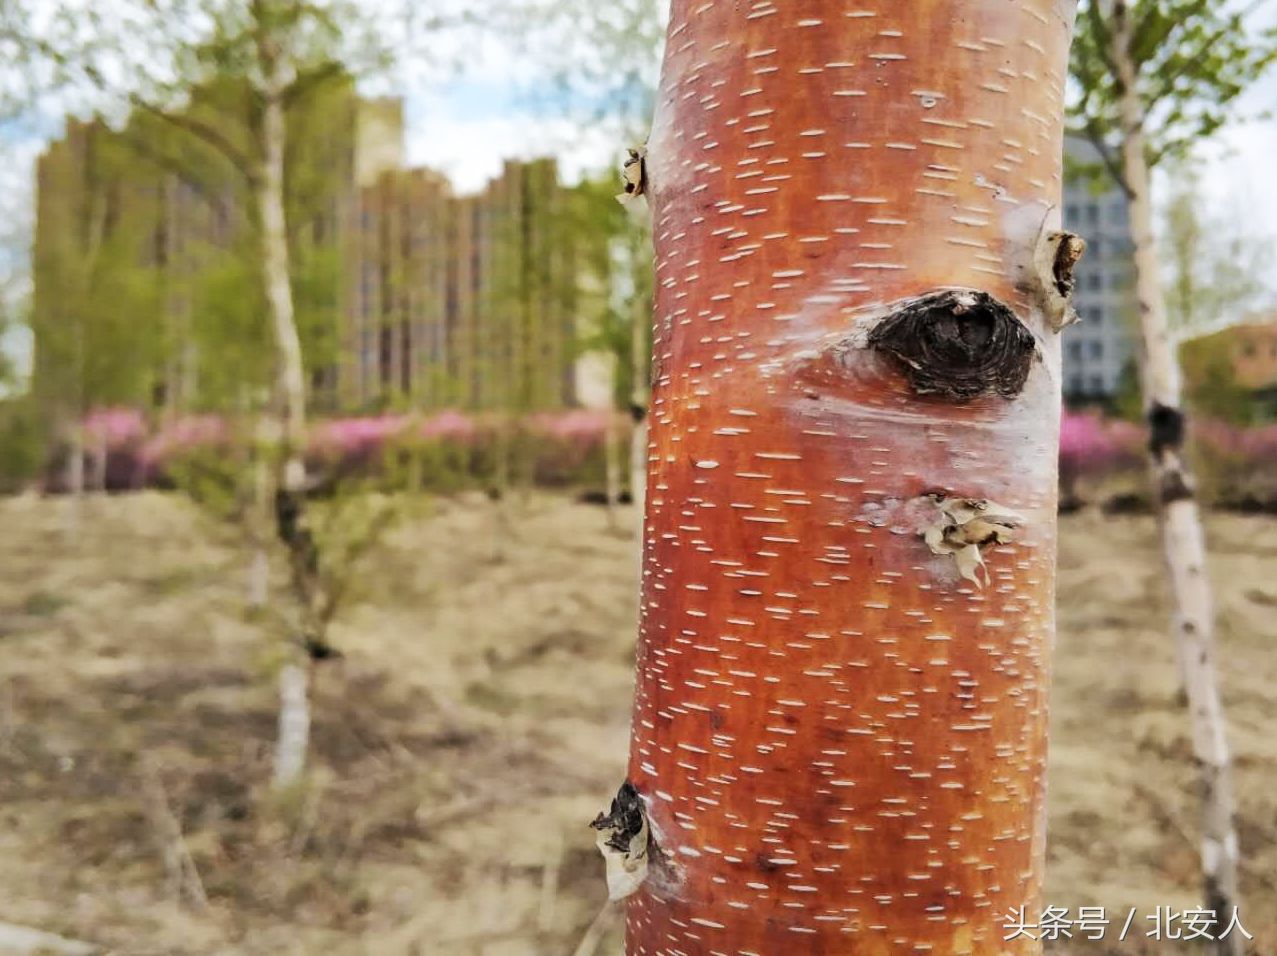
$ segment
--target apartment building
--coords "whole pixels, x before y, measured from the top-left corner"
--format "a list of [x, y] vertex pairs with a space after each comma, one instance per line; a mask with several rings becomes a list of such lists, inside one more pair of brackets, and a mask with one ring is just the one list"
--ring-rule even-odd
[[[479, 195], [458, 197], [437, 172], [404, 168], [402, 101], [362, 99], [348, 80], [331, 86], [322, 101], [290, 112], [286, 188], [296, 306], [311, 375], [312, 404], [323, 413], [354, 412], [391, 407], [538, 410], [573, 404], [575, 269], [567, 219], [573, 194], [559, 183], [554, 160], [510, 161]], [[244, 383], [268, 381], [271, 350], [261, 297], [249, 194], [233, 169], [215, 155], [193, 155], [193, 144], [147, 117], [136, 117], [120, 132], [99, 123], [69, 122], [64, 138], [51, 145], [39, 162], [35, 281], [36, 376], [53, 392], [68, 390], [71, 377], [88, 402], [145, 401], [179, 410], [236, 406], [250, 400]], [[126, 387], [107, 392], [80, 374], [86, 349], [130, 363]], [[216, 122], [223, 90], [196, 91], [191, 108]], [[93, 348], [94, 337], [126, 335], [131, 328], [144, 340], [137, 349]], [[104, 249], [110, 249], [110, 269], [101, 268]], [[100, 294], [114, 283], [120, 294]]]
[[[1063, 387], [1066, 400], [1077, 402], [1104, 400], [1114, 396], [1135, 357], [1136, 328], [1133, 245], [1130, 232], [1129, 203], [1125, 193], [1113, 184], [1099, 191], [1088, 181], [1073, 179], [1065, 183], [1063, 217], [1065, 228], [1087, 239], [1087, 252], [1077, 268], [1074, 303], [1081, 321], [1066, 332], [1063, 341]], [[1083, 140], [1070, 137], [1066, 141], [1066, 153], [1078, 162], [1091, 163], [1098, 159], [1093, 146]]]

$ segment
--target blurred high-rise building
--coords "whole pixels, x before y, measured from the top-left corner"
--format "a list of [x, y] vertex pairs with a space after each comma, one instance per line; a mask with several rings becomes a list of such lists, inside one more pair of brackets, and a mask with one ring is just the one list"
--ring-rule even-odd
[[[1087, 251], [1077, 268], [1074, 304], [1081, 321], [1066, 331], [1063, 340], [1063, 389], [1066, 400], [1078, 402], [1111, 400], [1133, 367], [1136, 329], [1133, 244], [1130, 231], [1129, 202], [1123, 190], [1107, 180], [1099, 187], [1087, 177], [1072, 177], [1065, 183], [1063, 219], [1066, 228], [1087, 240]], [[1082, 138], [1066, 138], [1066, 155], [1076, 163], [1092, 165], [1100, 161], [1094, 147]]]
[[573, 403], [573, 349], [576, 278], [569, 214], [570, 192], [560, 185], [553, 159], [505, 162], [501, 174], [475, 196], [456, 197], [443, 176], [425, 169], [389, 169], [358, 191], [354, 250], [347, 259], [349, 271], [338, 375], [339, 403], [350, 408], [394, 405], [528, 411], [558, 408]]
[[[572, 193], [560, 185], [554, 161], [509, 162], [479, 196], [456, 197], [440, 174], [404, 167], [403, 103], [396, 99], [362, 99], [344, 77], [289, 109], [286, 201], [297, 317], [310, 374], [311, 403], [322, 413], [392, 407], [539, 410], [573, 403], [574, 280], [572, 231], [566, 226]], [[118, 132], [99, 122], [68, 122], [66, 134], [39, 159], [34, 277], [35, 386], [64, 403], [67, 415], [104, 403], [148, 404], [177, 411], [241, 408], [257, 400], [270, 380], [270, 349], [247, 184], [226, 159], [172, 122], [138, 113]], [[236, 89], [209, 88], [193, 93], [190, 115], [235, 137]]]

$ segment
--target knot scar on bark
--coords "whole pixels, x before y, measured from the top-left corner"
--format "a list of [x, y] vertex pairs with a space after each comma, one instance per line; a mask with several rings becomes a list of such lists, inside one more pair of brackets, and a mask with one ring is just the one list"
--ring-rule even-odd
[[1015, 532], [1025, 523], [1025, 517], [1017, 511], [986, 499], [952, 497], [943, 491], [935, 491], [922, 496], [937, 509], [919, 533], [935, 555], [951, 555], [961, 576], [982, 588], [992, 580], [985, 564], [982, 549], [1009, 543], [1014, 539]]
[[627, 149], [628, 155], [622, 166], [622, 174], [623, 192], [616, 197], [619, 202], [625, 205], [646, 195], [648, 191], [647, 150], [646, 146]]
[[950, 290], [928, 294], [902, 303], [869, 333], [869, 347], [891, 358], [909, 381], [915, 393], [937, 395], [955, 402], [965, 402], [991, 392], [1010, 400], [1021, 394], [1037, 351], [1034, 337], [1010, 308], [987, 293], [973, 290]]
[[1087, 246], [1086, 241], [1079, 236], [1069, 233], [1052, 233], [1047, 238], [1048, 244], [1055, 247], [1052, 269], [1052, 278], [1057, 293], [1062, 297], [1067, 298], [1071, 296], [1075, 288], [1075, 267], [1084, 254]]
[[1185, 469], [1181, 453], [1186, 435], [1186, 420], [1182, 410], [1154, 401], [1147, 414], [1149, 433], [1149, 450], [1155, 464], [1160, 500], [1166, 504], [1192, 498], [1194, 494], [1193, 484]]
[[620, 788], [607, 814], [600, 813], [590, 825], [597, 832], [596, 843], [605, 860], [609, 899], [616, 901], [635, 893], [648, 875], [649, 851], [654, 848], [646, 811], [641, 796], [631, 782], [627, 781]]
[[1160, 459], [1167, 452], [1178, 452], [1182, 447], [1186, 432], [1185, 417], [1182, 411], [1155, 401], [1147, 413], [1149, 428], [1149, 450], [1154, 457]]

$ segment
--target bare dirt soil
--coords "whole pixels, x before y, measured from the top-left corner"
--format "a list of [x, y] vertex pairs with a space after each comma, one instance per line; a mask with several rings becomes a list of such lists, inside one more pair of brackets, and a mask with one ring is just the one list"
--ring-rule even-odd
[[[318, 669], [311, 779], [304, 792], [276, 798], [268, 788], [279, 642], [243, 613], [244, 557], [232, 538], [178, 497], [149, 494], [86, 501], [78, 540], [63, 533], [66, 502], [25, 497], [0, 501], [0, 920], [93, 942], [115, 954], [263, 954], [511, 956], [570, 955], [604, 899], [602, 871], [587, 824], [621, 781], [626, 757], [636, 572], [633, 536], [610, 529], [604, 509], [541, 495], [513, 504], [506, 532], [479, 497], [446, 502], [396, 529], [370, 557], [360, 592], [333, 635], [345, 657]], [[1051, 770], [1049, 902], [1059, 906], [1103, 905], [1120, 922], [1129, 908], [1197, 905], [1194, 775], [1183, 703], [1180, 699], [1153, 521], [1085, 512], [1063, 520]], [[1247, 928], [1256, 954], [1277, 954], [1277, 519], [1216, 516], [1211, 520], [1212, 574], [1219, 590], [1222, 675], [1237, 763]], [[1192, 953], [1193, 945], [1147, 941], [1138, 922], [1129, 941], [1047, 947], [1060, 953]], [[616, 920], [605, 918], [600, 955], [618, 953]]]

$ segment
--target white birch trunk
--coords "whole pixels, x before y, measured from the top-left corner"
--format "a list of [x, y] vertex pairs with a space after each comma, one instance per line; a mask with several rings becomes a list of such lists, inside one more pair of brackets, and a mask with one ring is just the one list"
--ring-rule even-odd
[[260, 540], [255, 539], [247, 569], [246, 583], [247, 603], [249, 608], [256, 611], [266, 608], [269, 600], [269, 562], [266, 550]]
[[283, 101], [287, 83], [286, 66], [275, 39], [269, 33], [259, 41], [260, 55], [265, 76], [263, 95], [264, 101], [261, 132], [263, 159], [256, 185], [261, 234], [263, 266], [267, 299], [276, 351], [278, 400], [280, 404], [283, 486], [290, 491], [300, 491], [304, 482], [303, 446], [305, 426], [305, 382], [303, 356], [295, 317], [290, 278], [290, 256], [287, 238], [284, 186], [286, 129]]
[[310, 732], [310, 712], [308, 696], [308, 671], [304, 666], [290, 662], [281, 670], [279, 679], [280, 705], [276, 748], [274, 762], [274, 786], [278, 789], [285, 789], [297, 783], [301, 778], [306, 762]]
[[265, 609], [269, 601], [269, 563], [267, 547], [271, 537], [271, 478], [268, 458], [274, 429], [268, 416], [263, 415], [258, 419], [253, 447], [251, 497], [247, 504], [247, 536], [251, 554], [246, 570], [246, 599], [248, 607], [253, 610]]
[[106, 436], [103, 434], [98, 436], [93, 446], [91, 460], [91, 471], [89, 475], [87, 485], [89, 490], [103, 494], [106, 490], [108, 450]]
[[620, 501], [621, 487], [620, 437], [616, 412], [609, 410], [606, 418], [604, 434], [605, 478], [605, 492], [608, 526], [614, 530], [617, 525], [617, 509]]
[[63, 517], [63, 531], [67, 537], [73, 539], [78, 537], [81, 524], [85, 479], [83, 429], [78, 423], [72, 427], [69, 436], [69, 448], [64, 474], [64, 481], [66, 488], [66, 505]]
[[[260, 130], [261, 163], [255, 182], [266, 293], [276, 352], [276, 383], [280, 425], [278, 486], [292, 498], [297, 511], [295, 522], [302, 526], [305, 483], [304, 454], [306, 402], [303, 354], [294, 312], [284, 190], [286, 131], [284, 100], [292, 74], [281, 37], [268, 23], [269, 13], [258, 0], [253, 5], [257, 31], [257, 54], [262, 73], [262, 116]], [[275, 767], [275, 785], [283, 788], [298, 780], [305, 764], [309, 737], [308, 671], [292, 663], [284, 668], [280, 677], [281, 705]], [[307, 537], [296, 535], [287, 543], [295, 549]], [[303, 602], [313, 599], [309, 588], [303, 588]], [[294, 550], [293, 565], [305, 563]], [[311, 608], [303, 608], [304, 618]]]
[[[1122, 87], [1122, 168], [1131, 197], [1131, 222], [1135, 251], [1136, 286], [1144, 359], [1142, 373], [1144, 398], [1152, 434], [1150, 444], [1155, 497], [1174, 608], [1173, 632], [1189, 704], [1193, 748], [1203, 787], [1201, 854], [1207, 906], [1226, 922], [1239, 901], [1238, 871], [1239, 853], [1235, 826], [1230, 754], [1226, 738], [1226, 723], [1216, 678], [1212, 592], [1206, 570], [1204, 537], [1199, 511], [1183, 454], [1184, 427], [1180, 375], [1174, 341], [1169, 329], [1152, 224], [1152, 210], [1143, 113], [1134, 66], [1128, 53], [1132, 27], [1126, 2], [1114, 0], [1112, 53]], [[1216, 953], [1240, 956], [1244, 951], [1243, 936], [1234, 933], [1216, 944]]]

